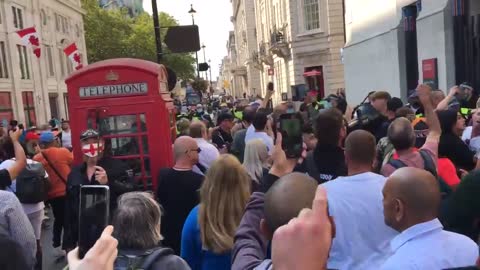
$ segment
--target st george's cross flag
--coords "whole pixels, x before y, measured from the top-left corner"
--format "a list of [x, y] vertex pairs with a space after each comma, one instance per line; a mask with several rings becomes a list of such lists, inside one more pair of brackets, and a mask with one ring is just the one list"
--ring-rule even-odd
[[72, 63], [75, 70], [78, 70], [82, 68], [83, 66], [80, 54], [75, 43], [70, 44], [72, 45], [67, 46], [64, 50], [65, 53], [68, 57]]
[[32, 46], [33, 52], [36, 56], [38, 58], [40, 58], [41, 53], [39, 36], [34, 26], [29, 28], [25, 28], [16, 32], [20, 37], [22, 41], [22, 43], [26, 46]]

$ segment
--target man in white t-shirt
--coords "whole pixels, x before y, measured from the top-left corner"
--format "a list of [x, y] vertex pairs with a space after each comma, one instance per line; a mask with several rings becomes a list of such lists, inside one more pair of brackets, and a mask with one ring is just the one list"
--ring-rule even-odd
[[265, 109], [259, 109], [256, 113], [254, 118], [252, 124], [247, 130], [245, 138], [245, 143], [247, 143], [251, 140], [257, 139], [261, 139], [267, 146], [269, 153], [273, 148], [273, 138], [267, 134], [266, 129], [267, 131], [268, 115]]
[[204, 123], [200, 121], [193, 121], [190, 125], [189, 129], [189, 133], [192, 138], [196, 141], [201, 151], [199, 153], [199, 161], [197, 165], [193, 167], [192, 171], [201, 175], [204, 175], [213, 162], [220, 156], [219, 152], [217, 148], [212, 144], [211, 144], [206, 140], [207, 136], [207, 129]]
[[371, 172], [376, 154], [376, 138], [370, 133], [363, 130], [357, 130], [348, 135], [345, 144], [345, 158], [348, 170], [348, 177], [339, 177], [323, 184], [328, 193], [328, 210], [335, 224], [336, 234], [331, 247], [328, 265], [328, 269], [378, 269], [388, 258], [391, 254], [389, 247], [391, 241], [398, 233], [384, 223], [382, 190], [386, 182], [385, 177]]
[[61, 140], [62, 146], [70, 150], [72, 149], [71, 131], [68, 120], [64, 120], [62, 121], [62, 125]]

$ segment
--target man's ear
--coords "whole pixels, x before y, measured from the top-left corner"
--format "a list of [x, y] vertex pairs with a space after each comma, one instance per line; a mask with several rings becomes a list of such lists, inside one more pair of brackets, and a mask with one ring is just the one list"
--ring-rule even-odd
[[261, 219], [260, 224], [260, 229], [263, 235], [266, 239], [271, 240], [273, 237], [273, 231], [272, 233], [268, 226], [265, 219]]

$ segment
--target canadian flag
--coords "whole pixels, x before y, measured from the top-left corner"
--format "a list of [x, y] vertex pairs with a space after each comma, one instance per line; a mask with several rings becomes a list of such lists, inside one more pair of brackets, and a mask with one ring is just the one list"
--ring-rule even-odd
[[18, 31], [16, 32], [20, 37], [22, 41], [22, 43], [26, 46], [31, 45], [33, 49], [33, 53], [35, 54], [37, 58], [40, 58], [41, 53], [39, 37], [35, 27], [29, 27], [31, 28], [26, 28]]
[[83, 66], [80, 54], [75, 43], [72, 43], [72, 44], [65, 48], [64, 51], [65, 53], [71, 61], [75, 70], [78, 70], [82, 68]]

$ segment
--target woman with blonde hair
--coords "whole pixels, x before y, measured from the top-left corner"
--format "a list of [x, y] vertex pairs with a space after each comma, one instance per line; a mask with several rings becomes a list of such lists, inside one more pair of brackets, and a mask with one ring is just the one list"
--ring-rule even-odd
[[267, 165], [267, 161], [269, 156], [267, 147], [262, 139], [255, 139], [250, 141], [246, 144], [243, 165], [246, 169], [249, 176], [251, 180], [251, 191], [252, 193], [259, 190], [260, 185], [260, 181], [264, 174], [268, 173]]
[[200, 204], [191, 211], [185, 222], [182, 233], [181, 246], [181, 257], [185, 259], [190, 266], [192, 270], [229, 270], [231, 267], [231, 249], [233, 248], [235, 232], [240, 223], [246, 205], [250, 196], [250, 179], [246, 171], [235, 157], [231, 155], [222, 155], [214, 162], [207, 172], [206, 176], [200, 191]]

